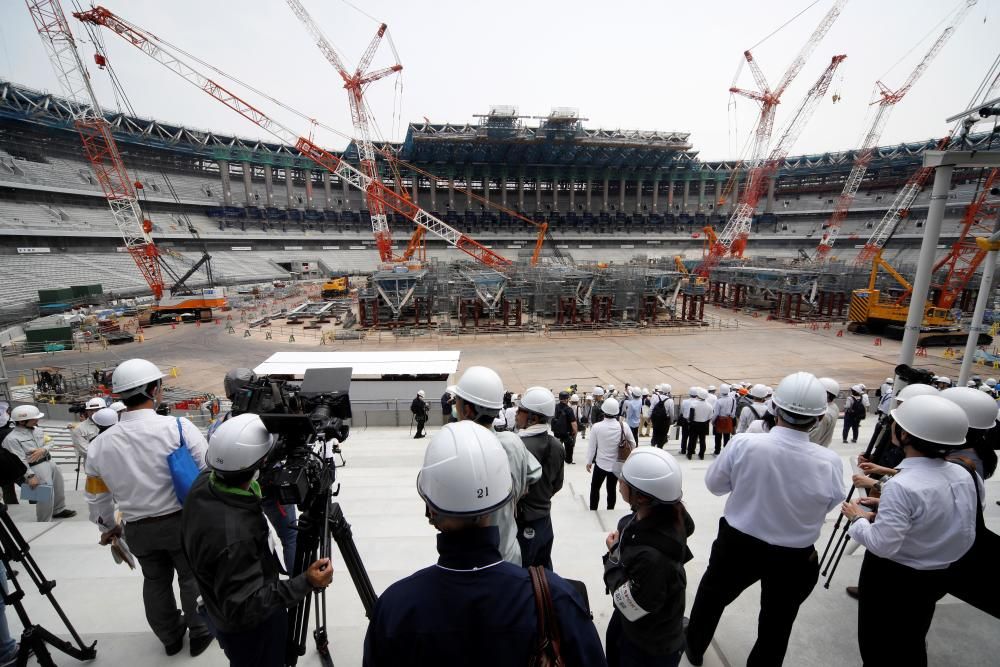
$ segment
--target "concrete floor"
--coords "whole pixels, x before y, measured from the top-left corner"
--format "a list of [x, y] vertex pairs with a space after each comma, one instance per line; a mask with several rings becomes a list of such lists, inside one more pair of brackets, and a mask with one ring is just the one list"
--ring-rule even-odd
[[[159, 665], [195, 663], [186, 653], [168, 659], [147, 627], [142, 612], [140, 574], [114, 564], [108, 551], [97, 544], [98, 530], [87, 522], [85, 501], [80, 491], [69, 491], [69, 505], [81, 513], [74, 519], [51, 524], [33, 523], [34, 509], [27, 505], [11, 506], [11, 513], [46, 575], [59, 581], [53, 592], [86, 642], [98, 640], [96, 665]], [[427, 523], [414, 484], [426, 441], [413, 441], [406, 429], [357, 429], [343, 447], [349, 465], [338, 471], [342, 489], [339, 500], [353, 528], [356, 542], [377, 591], [435, 560], [434, 531]], [[617, 511], [589, 512], [586, 504], [590, 481], [583, 465], [567, 466], [565, 488], [554, 498], [553, 517], [555, 532], [554, 562], [557, 573], [586, 582], [598, 629], [603, 638], [612, 607], [603, 587], [601, 558], [605, 536], [627, 509], [619, 500]], [[856, 641], [856, 603], [844, 594], [843, 587], [856, 582], [863, 551], [844, 558], [829, 591], [818, 585], [799, 613], [785, 664], [793, 667], [860, 665]], [[995, 666], [1000, 643], [995, 620], [948, 597], [940, 603], [928, 638], [931, 665]], [[704, 473], [712, 461], [684, 461], [684, 499], [698, 526], [689, 544], [695, 559], [688, 564], [688, 610], [705, 567], [725, 500], [711, 495], [704, 486]], [[334, 657], [337, 665], [359, 665], [367, 621], [342, 561], [336, 553], [334, 581], [327, 602]], [[725, 613], [705, 665], [715, 667], [744, 664], [754, 640], [760, 588], [747, 590]], [[32, 619], [62, 635], [66, 635], [51, 607], [26, 581], [29, 591], [25, 602]], [[1000, 479], [987, 483], [987, 524], [1000, 531]], [[225, 665], [224, 654], [214, 647], [196, 661], [202, 665]], [[862, 450], [859, 445], [836, 445], [835, 449], [846, 460]], [[837, 515], [831, 514], [817, 547], [822, 550]], [[320, 664], [311, 646], [300, 664]], [[864, 442], [873, 422], [867, 420], [861, 436]], [[64, 470], [69, 489], [73, 484], [73, 472]], [[20, 633], [13, 612], [9, 613], [13, 631]], [[71, 660], [57, 656], [60, 665]]]

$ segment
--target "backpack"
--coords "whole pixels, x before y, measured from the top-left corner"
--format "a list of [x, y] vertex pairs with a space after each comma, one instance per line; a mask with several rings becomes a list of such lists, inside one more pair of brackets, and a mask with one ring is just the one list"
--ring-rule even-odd
[[661, 398], [656, 404], [653, 408], [650, 417], [653, 419], [667, 419], [668, 417], [665, 404], [665, 399]]
[[853, 417], [859, 421], [863, 420], [867, 414], [867, 411], [864, 405], [861, 397], [851, 396], [852, 401], [850, 406], [848, 409], [848, 413]]
[[572, 413], [566, 405], [559, 403], [556, 407], [556, 413], [552, 423], [552, 432], [557, 437], [565, 436], [569, 431], [569, 425], [572, 420]]

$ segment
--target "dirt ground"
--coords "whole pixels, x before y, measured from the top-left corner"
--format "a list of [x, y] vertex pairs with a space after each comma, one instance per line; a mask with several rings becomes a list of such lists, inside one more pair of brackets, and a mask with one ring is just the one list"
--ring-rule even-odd
[[[427, 334], [398, 338], [387, 332], [370, 334], [362, 341], [329, 341], [321, 346], [319, 332], [275, 324], [269, 341], [265, 329], [248, 329], [237, 312], [229, 322], [224, 315], [219, 323], [166, 325], [144, 329], [144, 341], [120, 346], [7, 357], [8, 375], [15, 384], [24, 376], [30, 382], [30, 368], [47, 365], [112, 364], [138, 355], [166, 368], [177, 369], [171, 384], [194, 390], [221, 393], [224, 372], [238, 366], [254, 367], [278, 350], [342, 351], [351, 350], [461, 350], [460, 371], [475, 364], [494, 368], [514, 392], [536, 384], [555, 388], [577, 383], [586, 391], [596, 383], [648, 386], [663, 382], [672, 384], [675, 394], [694, 384], [704, 386], [744, 380], [774, 385], [786, 374], [800, 370], [835, 378], [844, 386], [862, 381], [872, 390], [891, 374], [898, 360], [899, 342], [848, 333], [844, 323], [792, 325], [706, 305], [705, 315], [712, 326], [696, 329], [610, 330], [574, 333], [446, 336]], [[932, 350], [916, 364], [947, 376], [958, 376], [958, 360], [944, 358], [944, 350]], [[1000, 370], [977, 366], [980, 375], [1000, 374]]]

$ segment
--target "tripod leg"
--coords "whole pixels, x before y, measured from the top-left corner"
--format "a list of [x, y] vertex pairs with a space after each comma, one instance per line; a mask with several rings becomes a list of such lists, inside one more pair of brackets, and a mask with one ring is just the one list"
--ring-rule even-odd
[[354, 541], [350, 526], [345, 517], [342, 509], [338, 503], [333, 503], [331, 508], [330, 527], [331, 533], [338, 546], [363, 605], [367, 617], [371, 618], [377, 598], [366, 569]]
[[833, 577], [838, 567], [844, 553], [850, 541], [850, 538], [847, 532], [847, 526], [845, 526], [842, 535], [842, 541], [839, 546], [839, 549], [828, 576], [824, 584], [824, 589], [829, 589]]

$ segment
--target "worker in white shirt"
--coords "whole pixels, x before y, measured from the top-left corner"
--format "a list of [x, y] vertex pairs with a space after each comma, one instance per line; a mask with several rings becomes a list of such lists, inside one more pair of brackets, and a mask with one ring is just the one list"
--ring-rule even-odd
[[[86, 494], [91, 519], [101, 530], [101, 545], [123, 534], [132, 552], [138, 560], [143, 574], [143, 599], [147, 622], [170, 656], [181, 651], [186, 630], [190, 632], [190, 654], [197, 657], [211, 644], [212, 638], [204, 620], [197, 612], [198, 586], [181, 545], [181, 504], [175, 491], [168, 458], [183, 442], [199, 468], [205, 470], [206, 440], [196, 426], [186, 419], [158, 415], [155, 409], [161, 399], [163, 374], [155, 364], [143, 359], [130, 359], [118, 365], [112, 376], [113, 393], [121, 397], [127, 408], [118, 424], [103, 432], [90, 444], [86, 465]], [[172, 586], [176, 571], [183, 613], [178, 608]], [[124, 529], [115, 519], [116, 505], [126, 523]]]
[[[842, 513], [851, 520], [849, 536], [867, 548], [859, 580], [858, 642], [864, 665], [889, 664], [927, 666], [926, 637], [937, 603], [949, 589], [947, 568], [966, 554], [975, 540], [981, 481], [975, 473], [943, 458], [964, 445], [969, 422], [966, 413], [956, 404], [941, 396], [917, 395], [892, 411], [891, 443], [903, 449], [905, 457], [898, 467], [899, 472], [884, 483], [880, 498], [865, 498], [842, 505]], [[878, 507], [877, 515], [869, 510]]]
[[516, 431], [516, 416], [517, 408], [516, 403], [519, 399], [518, 393], [506, 392], [504, 395], [504, 408], [500, 410], [496, 418], [493, 422], [493, 427], [496, 432], [501, 432], [508, 431], [512, 432]]
[[696, 396], [688, 405], [688, 417], [689, 421], [688, 430], [687, 459], [691, 460], [695, 452], [695, 447], [697, 442], [699, 459], [704, 460], [706, 449], [706, 439], [708, 435], [713, 410], [707, 400], [709, 395], [706, 389], [698, 387]]
[[688, 396], [681, 401], [679, 407], [678, 421], [680, 433], [680, 454], [687, 454], [687, 446], [689, 438], [690, 426], [690, 415], [691, 403], [697, 398], [698, 387], [690, 386]]
[[651, 424], [650, 420], [652, 405], [652, 403], [649, 389], [644, 387], [642, 390], [642, 403], [640, 427], [639, 433], [643, 437], [649, 437]]
[[86, 457], [89, 444], [101, 432], [98, 426], [92, 419], [93, 415], [99, 410], [106, 408], [106, 402], [101, 397], [92, 397], [86, 403], [84, 407], [84, 413], [85, 419], [72, 427], [71, 436], [73, 446], [78, 456], [82, 459]]
[[736, 396], [732, 393], [730, 384], [721, 384], [720, 389], [720, 394], [713, 407], [712, 420], [715, 443], [714, 448], [714, 453], [717, 457], [721, 452], [722, 448], [727, 445], [736, 428]]
[[654, 396], [655, 402], [651, 403], [651, 416], [652, 428], [651, 445], [662, 448], [669, 441], [669, 428], [674, 418], [675, 408], [674, 402], [670, 394], [672, 387], [668, 384], [658, 385]]
[[706, 401], [709, 405], [709, 406], [714, 408], [715, 404], [718, 399], [717, 389], [715, 385], [709, 385], [707, 388], [708, 398], [707, 396]]
[[633, 441], [638, 442], [639, 436], [639, 428], [641, 424], [643, 401], [642, 403], [641, 387], [632, 387], [630, 390], [630, 397], [624, 402], [624, 416], [627, 424], [633, 435]]
[[741, 433], [745, 432], [751, 423], [756, 420], [762, 419], [766, 411], [766, 407], [764, 404], [768, 397], [768, 388], [761, 384], [756, 384], [751, 387], [748, 394], [752, 402], [741, 411], [737, 421], [736, 432]]
[[16, 457], [24, 467], [24, 484], [32, 489], [44, 488], [49, 490], [41, 492], [35, 508], [37, 522], [43, 522], [75, 516], [76, 512], [65, 507], [64, 484], [61, 472], [51, 457], [52, 443], [39, 425], [39, 421], [46, 416], [33, 405], [21, 405], [13, 409], [9, 415], [14, 427], [2, 441], [2, 447]]
[[[700, 665], [726, 606], [757, 581], [761, 586], [757, 640], [746, 662], [749, 667], [782, 665], [792, 627], [800, 606], [810, 594], [818, 578], [819, 566], [815, 545], [828, 513], [840, 505], [846, 493], [843, 464], [837, 453], [809, 442], [808, 431], [827, 409], [826, 390], [812, 374], [801, 372], [783, 378], [773, 396], [776, 424], [769, 433], [736, 435], [706, 473], [706, 486], [715, 495], [729, 494], [706, 572], [702, 577], [692, 609], [687, 634], [687, 656], [692, 665]], [[881, 637], [891, 645], [890, 634]]]
[[826, 412], [816, 423], [810, 431], [809, 435], [810, 441], [821, 446], [830, 447], [839, 417], [839, 410], [836, 401], [840, 391], [839, 383], [834, 379], [827, 377], [819, 378], [819, 382], [823, 385], [826, 392], [828, 404]]
[[603, 483], [606, 487], [608, 511], [615, 508], [617, 495], [615, 491], [616, 480], [622, 464], [619, 460], [619, 450], [625, 443], [636, 444], [631, 431], [618, 417], [620, 407], [617, 399], [609, 398], [604, 401], [601, 407], [603, 420], [593, 425], [588, 443], [587, 464], [587, 472], [592, 474], [589, 508], [593, 511], [597, 511], [600, 497], [600, 488]]

